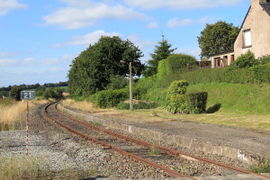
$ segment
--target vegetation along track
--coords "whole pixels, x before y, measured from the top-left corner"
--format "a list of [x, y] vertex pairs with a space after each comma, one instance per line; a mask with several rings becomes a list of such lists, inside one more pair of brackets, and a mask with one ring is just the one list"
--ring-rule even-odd
[[[50, 103], [45, 107], [43, 112], [43, 116], [65, 129], [88, 140], [107, 148], [115, 151], [125, 156], [129, 156], [136, 160], [156, 168], [163, 170], [167, 174], [172, 177], [185, 177], [191, 179], [196, 179], [171, 169], [174, 167], [168, 167], [164, 166], [159, 163], [153, 162], [156, 158], [149, 160], [149, 149], [153, 148], [162, 152], [162, 158], [160, 156], [157, 158], [165, 159], [171, 159], [171, 158], [183, 160], [183, 157], [188, 157], [192, 159], [224, 168], [237, 172], [248, 174], [250, 174], [268, 179], [270, 179], [270, 176], [254, 173], [250, 171], [232, 166], [224, 163], [211, 160], [194, 155], [182, 152], [152, 144], [141, 140], [136, 139], [105, 129], [101, 127], [77, 120], [73, 118], [68, 116], [57, 110], [58, 103]], [[95, 131], [89, 131], [89, 129], [93, 130]]]

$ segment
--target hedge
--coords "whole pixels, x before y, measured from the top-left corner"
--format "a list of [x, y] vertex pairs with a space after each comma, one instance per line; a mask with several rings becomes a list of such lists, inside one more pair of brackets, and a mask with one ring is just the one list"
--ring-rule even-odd
[[128, 90], [126, 89], [121, 89], [119, 90], [106, 90], [98, 92], [90, 97], [90, 100], [94, 102], [98, 107], [103, 108], [108, 108], [117, 106], [120, 102], [126, 100], [128, 97]]
[[168, 87], [166, 109], [170, 112], [175, 114], [178, 113], [184, 113], [189, 114], [191, 113], [196, 114], [206, 112], [206, 109], [208, 94], [207, 92], [200, 92], [196, 93], [186, 94], [186, 90], [188, 85], [188, 81], [176, 81], [172, 82], [169, 88]]
[[172, 55], [171, 55], [166, 59], [160, 61], [158, 65], [158, 73], [157, 75], [158, 79], [162, 79], [164, 76], [175, 73], [183, 72], [188, 71], [192, 69], [197, 66], [196, 59], [195, 57], [189, 55], [181, 54], [174, 54]]

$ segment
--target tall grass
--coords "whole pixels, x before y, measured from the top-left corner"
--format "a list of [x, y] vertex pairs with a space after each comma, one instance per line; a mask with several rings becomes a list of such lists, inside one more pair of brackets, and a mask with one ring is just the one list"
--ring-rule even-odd
[[0, 174], [1, 180], [15, 180], [24, 179], [33, 180], [37, 179], [37, 177], [41, 175], [41, 166], [39, 162], [35, 159], [31, 157], [26, 157], [28, 158], [22, 157], [13, 156], [11, 157], [1, 157], [0, 160]]
[[0, 100], [0, 131], [7, 130], [11, 130], [20, 129], [23, 125], [25, 121], [26, 103], [24, 102], [18, 102], [11, 100]]
[[75, 101], [71, 99], [67, 99], [61, 102], [62, 105], [71, 107], [75, 109], [79, 109], [79, 110], [91, 112], [97, 109], [95, 107], [91, 102], [87, 101]]

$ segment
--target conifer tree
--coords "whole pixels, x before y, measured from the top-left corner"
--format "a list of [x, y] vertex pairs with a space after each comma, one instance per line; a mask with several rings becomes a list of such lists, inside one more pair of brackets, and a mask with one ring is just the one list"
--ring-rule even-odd
[[159, 61], [160, 61], [167, 58], [167, 57], [173, 53], [176, 49], [170, 48], [173, 46], [168, 42], [169, 41], [165, 39], [164, 35], [162, 35], [162, 39], [159, 43], [158, 41], [158, 45], [155, 46], [155, 50], [154, 53], [151, 54], [151, 57], [152, 59], [148, 61], [148, 67], [147, 65], [146, 69], [143, 74], [146, 78], [147, 77], [151, 76], [157, 73], [158, 65]]

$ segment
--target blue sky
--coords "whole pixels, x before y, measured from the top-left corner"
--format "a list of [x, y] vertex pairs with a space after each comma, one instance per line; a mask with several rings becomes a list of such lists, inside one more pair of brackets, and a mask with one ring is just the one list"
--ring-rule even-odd
[[72, 60], [83, 50], [90, 44], [94, 43], [103, 35], [111, 36], [116, 35], [121, 36], [122, 39], [129, 39], [141, 48], [145, 56], [141, 59], [144, 62], [149, 59], [151, 53], [163, 34], [176, 49], [177, 47], [177, 52], [186, 53], [198, 57], [200, 50], [198, 47], [197, 38], [207, 23], [213, 23], [219, 20], [223, 20], [232, 23], [237, 26], [240, 26], [247, 11], [250, 4], [250, 0], [98, 0], [0, 0], [0, 87], [11, 85], [67, 81], [67, 73]]

